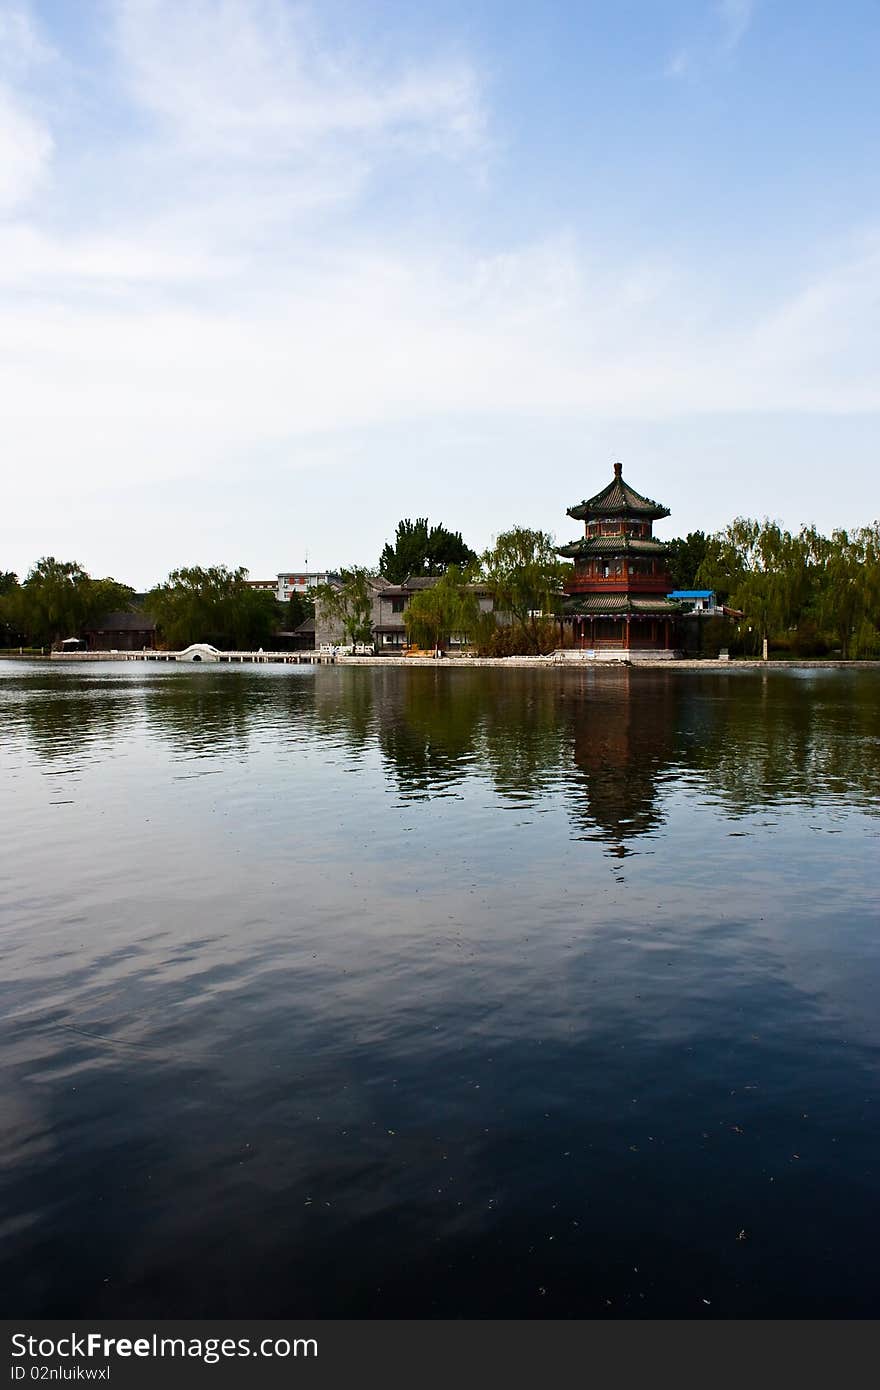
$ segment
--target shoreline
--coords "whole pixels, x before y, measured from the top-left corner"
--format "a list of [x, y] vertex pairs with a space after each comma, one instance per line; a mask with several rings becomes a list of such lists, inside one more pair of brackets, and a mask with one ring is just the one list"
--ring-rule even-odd
[[[465, 668], [613, 671], [623, 669], [678, 671], [754, 671], [880, 669], [880, 659], [807, 658], [732, 658], [677, 658], [665, 659], [613, 656], [557, 659], [553, 656], [461, 657], [343, 656], [323, 657], [311, 652], [265, 652], [261, 653], [224, 653], [220, 660], [204, 662], [210, 666], [279, 664], [316, 666], [387, 667], [414, 669], [452, 669]], [[140, 652], [66, 652], [40, 655], [12, 653], [0, 654], [0, 661], [75, 664], [139, 662], [187, 666], [194, 664], [188, 661], [178, 662], [172, 653], [144, 654]]]

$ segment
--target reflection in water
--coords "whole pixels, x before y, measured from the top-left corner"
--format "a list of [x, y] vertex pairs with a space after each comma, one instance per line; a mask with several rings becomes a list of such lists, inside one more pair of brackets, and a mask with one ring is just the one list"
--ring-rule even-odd
[[202, 678], [202, 671], [179, 677], [175, 674], [148, 686], [144, 692], [144, 711], [149, 728], [173, 749], [176, 757], [183, 761], [198, 757], [216, 757], [233, 752], [246, 755], [252, 726], [260, 722], [268, 697], [239, 671], [232, 670], [222, 684]]
[[876, 868], [880, 823], [880, 701], [874, 672], [771, 674], [420, 668], [64, 669], [0, 666], [0, 829], [7, 852], [0, 867], [3, 1039], [8, 1079], [0, 1112], [0, 1183], [6, 1307], [15, 1315], [633, 1316], [876, 1315], [872, 1235], [863, 1215], [877, 1199]]
[[3, 728], [5, 737], [25, 729], [32, 750], [39, 759], [55, 766], [90, 755], [92, 745], [97, 741], [105, 748], [110, 746], [116, 733], [140, 713], [140, 692], [129, 682], [73, 678], [60, 689], [58, 679], [48, 675], [17, 681], [11, 679], [3, 682]]
[[785, 675], [648, 673], [627, 669], [561, 673], [437, 668], [408, 670], [403, 681], [397, 668], [333, 668], [264, 678], [242, 669], [161, 674], [143, 683], [123, 678], [42, 675], [4, 681], [6, 737], [24, 730], [33, 755], [49, 764], [76, 763], [97, 744], [99, 753], [145, 725], [183, 761], [247, 754], [253, 740], [322, 738], [355, 755], [374, 745], [405, 798], [430, 798], [463, 784], [470, 775], [488, 777], [499, 795], [521, 801], [564, 793], [574, 824], [620, 849], [663, 824], [662, 786], [678, 776], [744, 814], [762, 804], [841, 797], [875, 811], [880, 773], [880, 713], [872, 688], [873, 680], [825, 672]]
[[653, 683], [649, 690], [639, 685], [638, 674], [626, 669], [609, 673], [580, 692], [573, 714], [573, 761], [583, 775], [585, 796], [582, 810], [576, 809], [575, 814], [596, 838], [612, 842], [616, 855], [626, 855], [630, 840], [658, 829], [664, 818], [658, 802], [658, 783], [674, 756], [680, 686], [669, 679]]

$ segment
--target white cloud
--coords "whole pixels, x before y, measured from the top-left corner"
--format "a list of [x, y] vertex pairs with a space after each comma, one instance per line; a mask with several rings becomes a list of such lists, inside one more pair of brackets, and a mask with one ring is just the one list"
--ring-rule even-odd
[[302, 153], [320, 142], [342, 137], [422, 139], [432, 151], [456, 154], [480, 148], [486, 134], [477, 81], [468, 63], [445, 61], [397, 72], [370, 69], [362, 58], [325, 51], [310, 28], [305, 12], [275, 0], [123, 0], [118, 12], [117, 44], [121, 62], [137, 101], [167, 122], [169, 130], [194, 154], [270, 164]]
[[702, 37], [695, 38], [693, 42], [679, 47], [672, 53], [663, 69], [663, 76], [673, 79], [680, 79], [705, 66], [710, 66], [723, 56], [732, 54], [744, 38], [752, 22], [755, 7], [754, 0], [718, 0], [703, 26]]
[[25, 75], [34, 67], [54, 60], [57, 55], [41, 33], [29, 9], [23, 5], [5, 4], [0, 6], [0, 71], [6, 76]]
[[730, 52], [737, 47], [745, 35], [751, 23], [754, 9], [754, 0], [718, 0], [717, 13], [721, 28], [721, 43], [724, 50]]
[[53, 144], [51, 136], [45, 124], [26, 110], [10, 91], [0, 87], [0, 215], [23, 204], [31, 198], [46, 176], [52, 154]]
[[232, 256], [221, 257], [171, 242], [170, 236], [106, 236], [84, 235], [65, 238], [57, 234], [49, 234], [21, 220], [0, 225], [0, 286], [61, 297], [79, 298], [101, 284], [118, 288], [143, 286], [169, 290], [180, 286], [193, 287], [204, 281], [218, 281], [238, 272], [241, 263]]
[[47, 123], [27, 100], [24, 89], [33, 70], [55, 58], [52, 49], [43, 41], [28, 10], [21, 5], [0, 5], [0, 215], [27, 203], [46, 179], [53, 150], [53, 142]]
[[690, 67], [691, 57], [688, 48], [681, 48], [672, 54], [664, 69], [664, 75], [671, 78], [679, 78], [684, 76]]
[[880, 257], [847, 264], [735, 330], [700, 303], [701, 290], [685, 273], [654, 265], [591, 267], [566, 239], [487, 257], [320, 252], [272, 279], [270, 294], [246, 278], [247, 295], [205, 305], [141, 300], [62, 304], [32, 300], [0, 319], [0, 354], [7, 363], [6, 444], [27, 467], [56, 469], [63, 442], [64, 469], [81, 468], [94, 485], [113, 481], [124, 457], [126, 468], [154, 478], [235, 476], [255, 450], [300, 439], [459, 414], [556, 414], [657, 419], [681, 413], [880, 410], [880, 382], [875, 371]]

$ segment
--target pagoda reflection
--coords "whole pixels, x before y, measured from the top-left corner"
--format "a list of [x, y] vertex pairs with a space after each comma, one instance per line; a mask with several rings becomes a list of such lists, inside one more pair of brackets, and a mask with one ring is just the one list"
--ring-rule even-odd
[[674, 760], [679, 704], [678, 683], [663, 673], [654, 678], [627, 668], [585, 674], [565, 702], [571, 734], [571, 752], [576, 773], [569, 783], [569, 809], [584, 838], [599, 839], [612, 847], [612, 852], [621, 858], [630, 852], [631, 840], [654, 833], [664, 823], [665, 815], [658, 798], [660, 778]]

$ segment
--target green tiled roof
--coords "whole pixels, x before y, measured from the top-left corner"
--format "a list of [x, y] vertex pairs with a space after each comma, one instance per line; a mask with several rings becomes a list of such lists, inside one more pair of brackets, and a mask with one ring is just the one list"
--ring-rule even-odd
[[679, 604], [664, 598], [638, 597], [625, 594], [584, 594], [570, 599], [564, 604], [563, 611], [567, 616], [587, 616], [591, 617], [608, 616], [673, 616], [682, 612]]
[[594, 516], [614, 516], [632, 514], [643, 519], [658, 519], [669, 515], [669, 509], [637, 492], [622, 480], [622, 466], [618, 462], [615, 466], [615, 475], [611, 483], [594, 496], [567, 510], [567, 514], [575, 519], [586, 520]]
[[657, 540], [614, 535], [587, 537], [575, 541], [566, 546], [557, 548], [559, 554], [571, 559], [587, 557], [593, 554], [621, 554], [626, 553], [659, 555], [665, 553], [667, 549], [666, 543]]

